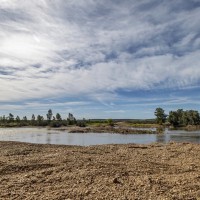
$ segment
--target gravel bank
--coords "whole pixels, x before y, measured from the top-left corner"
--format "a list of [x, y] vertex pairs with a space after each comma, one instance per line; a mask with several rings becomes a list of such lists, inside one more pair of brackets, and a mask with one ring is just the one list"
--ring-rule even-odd
[[143, 145], [127, 144], [129, 145], [106, 145], [85, 147], [73, 146], [43, 145], [19, 143], [15, 142], [0, 142], [0, 199], [56, 199], [125, 199], [148, 199], [157, 200], [172, 199], [176, 200], [181, 199], [200, 199], [200, 145], [196, 144], [182, 143]]

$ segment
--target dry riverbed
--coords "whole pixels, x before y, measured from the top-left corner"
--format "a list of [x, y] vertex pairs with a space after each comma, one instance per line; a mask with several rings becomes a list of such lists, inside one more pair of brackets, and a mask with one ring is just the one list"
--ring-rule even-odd
[[141, 145], [132, 144], [122, 145], [105, 145], [85, 147], [72, 146], [45, 145], [20, 143], [14, 142], [0, 142], [0, 199], [58, 199], [121, 199], [148, 199], [157, 200], [172, 199], [176, 200], [181, 199], [200, 199], [200, 145], [196, 144], [180, 143]]

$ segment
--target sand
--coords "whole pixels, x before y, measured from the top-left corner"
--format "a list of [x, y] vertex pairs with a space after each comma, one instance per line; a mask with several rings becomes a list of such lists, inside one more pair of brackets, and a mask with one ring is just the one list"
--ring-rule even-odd
[[38, 199], [57, 199], [62, 200], [93, 199], [148, 199], [157, 200], [172, 199], [176, 200], [181, 199], [200, 199], [200, 144], [180, 143], [141, 145], [132, 144], [122, 145], [104, 145], [84, 147], [76, 146], [43, 145], [12, 142], [0, 142], [0, 199]]

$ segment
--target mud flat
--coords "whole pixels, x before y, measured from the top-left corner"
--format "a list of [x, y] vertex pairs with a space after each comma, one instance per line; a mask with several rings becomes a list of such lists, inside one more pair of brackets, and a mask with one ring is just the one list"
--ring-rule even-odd
[[70, 133], [111, 133], [128, 134], [159, 134], [162, 132], [151, 130], [150, 128], [149, 130], [135, 129], [136, 130], [129, 128], [131, 127], [119, 127], [103, 126], [95, 127], [97, 126], [81, 127], [74, 126], [70, 127], [65, 127], [55, 128], [51, 128], [49, 129], [57, 130], [61, 130], [65, 131], [66, 130]]
[[118, 199], [122, 200], [129, 199], [158, 199], [162, 200], [167, 199], [172, 199], [176, 200], [181, 199], [200, 199], [200, 145], [187, 143], [178, 143], [143, 145], [130, 144], [124, 145], [105, 145], [84, 147], [76, 146], [43, 145], [12, 142], [0, 142], [0, 199], [64, 199]]

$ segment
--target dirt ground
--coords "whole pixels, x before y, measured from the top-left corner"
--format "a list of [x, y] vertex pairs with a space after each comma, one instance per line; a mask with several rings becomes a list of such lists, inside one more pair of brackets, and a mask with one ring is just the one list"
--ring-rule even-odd
[[118, 199], [122, 200], [129, 199], [148, 199], [157, 200], [172, 199], [176, 200], [181, 199], [185, 200], [190, 199], [200, 199], [200, 144], [179, 143], [142, 145], [131, 144], [123, 145], [107, 145], [84, 147], [72, 146], [45, 145], [20, 143], [14, 142], [0, 142], [0, 199], [21, 199], [19, 200], [30, 199], [38, 200], [51, 199], [75, 200], [82, 199]]

